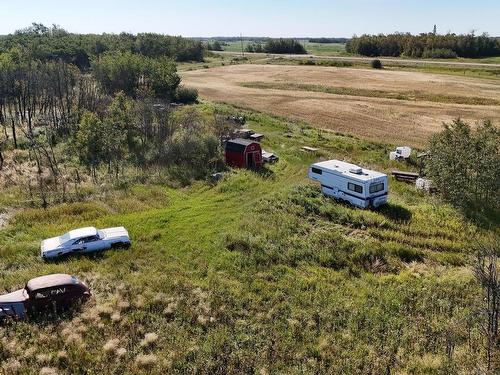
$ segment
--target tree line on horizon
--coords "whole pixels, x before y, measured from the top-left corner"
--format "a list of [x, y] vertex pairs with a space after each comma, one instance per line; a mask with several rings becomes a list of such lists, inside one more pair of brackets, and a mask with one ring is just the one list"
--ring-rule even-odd
[[363, 35], [359, 37], [355, 36], [346, 43], [346, 52], [370, 57], [381, 56], [403, 57], [422, 58], [454, 58], [458, 57], [469, 58], [500, 56], [500, 40], [496, 38], [484, 34], [477, 36], [472, 33], [464, 35], [449, 34], [443, 35], [439, 35], [435, 33], [424, 33], [417, 35], [413, 35], [409, 33], [393, 33], [395, 34]]
[[248, 44], [246, 47], [246, 52], [264, 53], [287, 54], [307, 54], [305, 47], [298, 41], [294, 39], [285, 39], [282, 38], [278, 39], [270, 39], [264, 44], [256, 43]]
[[104, 54], [121, 53], [130, 53], [144, 56], [150, 58], [168, 58], [178, 62], [191, 61], [203, 61], [205, 46], [199, 41], [176, 36], [172, 36], [150, 33], [141, 33], [136, 35], [128, 33], [112, 34], [79, 34], [71, 33], [55, 25], [49, 27], [34, 22], [31, 26], [17, 31], [12, 34], [0, 36], [0, 53], [5, 53], [14, 48], [29, 50], [32, 58], [42, 61], [62, 61], [76, 66], [82, 71], [90, 69], [93, 60], [99, 60]]

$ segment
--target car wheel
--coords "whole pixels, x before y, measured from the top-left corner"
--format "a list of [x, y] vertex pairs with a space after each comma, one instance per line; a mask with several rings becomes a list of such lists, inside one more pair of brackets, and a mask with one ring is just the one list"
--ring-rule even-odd
[[130, 247], [130, 243], [126, 243], [120, 242], [118, 243], [116, 243], [112, 245], [112, 248], [115, 249], [128, 249]]

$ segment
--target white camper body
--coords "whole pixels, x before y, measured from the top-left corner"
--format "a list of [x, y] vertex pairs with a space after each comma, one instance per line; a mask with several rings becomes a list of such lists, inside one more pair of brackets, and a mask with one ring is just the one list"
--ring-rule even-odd
[[313, 164], [309, 169], [309, 178], [321, 183], [322, 192], [328, 196], [347, 201], [356, 206], [361, 208], [374, 207], [378, 207], [386, 203], [388, 198], [388, 179], [386, 174], [370, 170], [364, 169], [356, 165], [336, 160], [331, 160]]
[[393, 160], [406, 159], [410, 158], [412, 150], [410, 147], [406, 146], [402, 147], [397, 147], [395, 152], [390, 152], [390, 160]]

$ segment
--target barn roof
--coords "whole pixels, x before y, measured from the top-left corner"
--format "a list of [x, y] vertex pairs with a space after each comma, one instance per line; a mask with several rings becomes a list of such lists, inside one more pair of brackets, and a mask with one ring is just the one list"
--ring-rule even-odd
[[240, 152], [244, 152], [245, 150], [249, 145], [255, 144], [257, 143], [251, 140], [242, 139], [238, 138], [239, 139], [234, 139], [227, 141], [226, 146], [226, 150]]

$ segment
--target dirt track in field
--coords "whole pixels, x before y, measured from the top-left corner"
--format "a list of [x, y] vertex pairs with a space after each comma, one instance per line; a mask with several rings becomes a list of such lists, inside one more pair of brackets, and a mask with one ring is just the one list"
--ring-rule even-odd
[[470, 105], [343, 95], [337, 95], [319, 92], [253, 88], [241, 87], [242, 83], [252, 84], [260, 82], [306, 84], [405, 93], [416, 91], [431, 95], [452, 95], [466, 97], [490, 98], [500, 100], [500, 81], [492, 79], [481, 79], [416, 72], [405, 72], [401, 71], [320, 67], [269, 65], [236, 65], [231, 66], [184, 72], [182, 76], [184, 84], [198, 88], [202, 98], [246, 107], [296, 120], [302, 120], [318, 127], [355, 135], [368, 139], [417, 146], [424, 146], [430, 134], [439, 130], [442, 123], [460, 117], [474, 124], [486, 118], [490, 119], [496, 124], [500, 124], [500, 106]]

